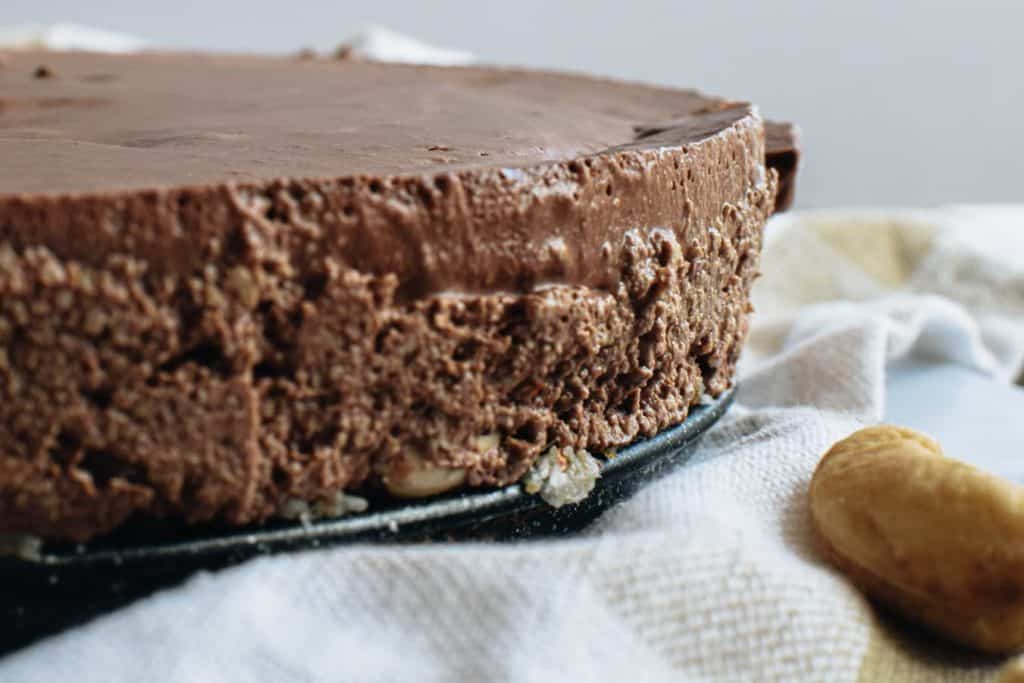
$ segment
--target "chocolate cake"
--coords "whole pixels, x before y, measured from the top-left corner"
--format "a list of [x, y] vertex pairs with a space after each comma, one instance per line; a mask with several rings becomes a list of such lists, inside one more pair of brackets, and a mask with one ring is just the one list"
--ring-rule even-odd
[[125, 56], [16, 52], [0, 74], [0, 532], [85, 541], [136, 516], [246, 524], [278, 516], [292, 504], [325, 505], [347, 491], [418, 497], [454, 488], [502, 485], [520, 480], [543, 453], [600, 454], [684, 421], [691, 406], [728, 388], [744, 339], [764, 222], [790, 199], [797, 156], [789, 126], [765, 125], [754, 107], [686, 91], [527, 70], [398, 66], [347, 60], [151, 54]]

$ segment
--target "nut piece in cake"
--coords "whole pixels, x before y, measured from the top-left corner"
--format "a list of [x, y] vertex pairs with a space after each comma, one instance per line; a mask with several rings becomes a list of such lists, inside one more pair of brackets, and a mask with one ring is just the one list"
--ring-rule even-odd
[[556, 508], [583, 500], [591, 491], [600, 475], [600, 466], [597, 460], [584, 449], [560, 448], [552, 446], [539, 458], [523, 480], [523, 487], [527, 493], [539, 495], [549, 504]]
[[391, 495], [401, 498], [422, 498], [440, 494], [457, 488], [463, 484], [466, 478], [466, 471], [462, 469], [455, 469], [440, 467], [424, 461], [416, 456], [406, 456], [406, 463], [408, 467], [399, 474], [391, 473], [383, 475], [382, 479], [385, 487]]

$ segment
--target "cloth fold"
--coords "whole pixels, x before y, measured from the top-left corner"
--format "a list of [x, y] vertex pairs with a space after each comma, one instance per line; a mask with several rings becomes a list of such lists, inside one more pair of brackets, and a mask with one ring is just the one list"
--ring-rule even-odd
[[901, 358], [920, 356], [961, 364], [1006, 383], [1019, 374], [1024, 347], [1024, 207], [957, 208], [911, 212], [826, 212], [778, 217], [769, 225], [761, 278], [755, 290], [756, 313], [734, 408], [702, 442], [694, 460], [607, 512], [581, 535], [566, 539], [499, 545], [479, 543], [396, 547], [358, 546], [261, 559], [215, 574], [209, 574], [0, 660], [0, 681], [388, 681], [562, 680], [767, 681], [988, 680], [995, 664], [987, 659], [937, 657], [937, 649], [877, 615], [862, 596], [822, 560], [810, 534], [805, 494], [814, 465], [828, 445], [884, 415], [886, 368]]

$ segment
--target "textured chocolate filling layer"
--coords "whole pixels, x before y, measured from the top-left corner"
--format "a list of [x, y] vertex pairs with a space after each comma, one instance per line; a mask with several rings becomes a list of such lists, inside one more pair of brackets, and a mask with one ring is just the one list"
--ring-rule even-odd
[[[54, 56], [26, 54], [0, 76], [0, 153], [7, 153], [0, 186], [0, 530], [85, 540], [139, 514], [246, 523], [271, 517], [289, 500], [329, 499], [340, 489], [359, 490], [423, 462], [467, 471], [467, 485], [505, 484], [521, 477], [539, 454], [552, 445], [602, 452], [680, 422], [705, 391], [717, 395], [729, 385], [743, 339], [764, 222], [776, 206], [778, 173], [766, 166], [764, 125], [752, 108], [676, 91], [568, 76], [487, 69], [426, 69], [247, 58]], [[42, 96], [22, 70], [43, 59], [55, 73]]]

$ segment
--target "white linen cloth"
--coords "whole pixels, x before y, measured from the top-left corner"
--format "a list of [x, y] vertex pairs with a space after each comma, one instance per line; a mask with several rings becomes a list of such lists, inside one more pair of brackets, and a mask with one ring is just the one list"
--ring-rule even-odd
[[66, 50], [82, 50], [113, 53], [127, 53], [139, 51], [147, 47], [146, 41], [129, 35], [68, 22], [51, 24], [35, 24], [9, 27], [0, 25], [0, 48]]
[[907, 354], [936, 357], [975, 368], [1005, 383], [1017, 375], [1024, 357], [1024, 207], [987, 207], [904, 212], [828, 212], [780, 216], [770, 224], [755, 300], [758, 310], [743, 365], [737, 404], [703, 442], [695, 459], [613, 509], [578, 537], [503, 545], [483, 543], [344, 547], [255, 560], [237, 568], [196, 577], [185, 584], [0, 660], [0, 681], [153, 682], [290, 681], [753, 681], [988, 680], [996, 663], [953, 654], [882, 619], [819, 555], [809, 532], [805, 494], [814, 465], [828, 445], [883, 415], [886, 364]]

